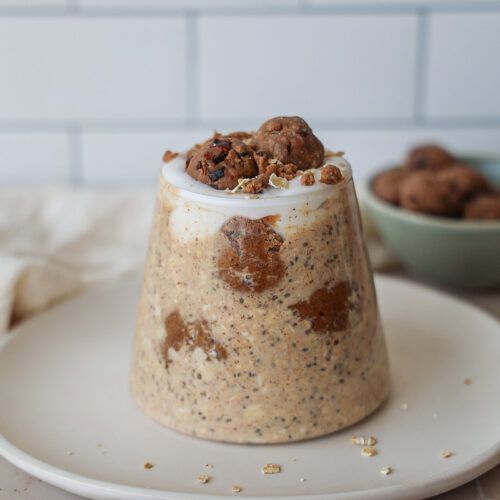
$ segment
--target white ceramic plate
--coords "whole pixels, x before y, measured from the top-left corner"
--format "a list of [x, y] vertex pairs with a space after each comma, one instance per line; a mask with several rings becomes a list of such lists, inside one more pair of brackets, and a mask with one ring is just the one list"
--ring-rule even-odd
[[[357, 499], [422, 498], [454, 487], [475, 477], [500, 461], [500, 403], [499, 392], [500, 328], [497, 321], [472, 306], [420, 286], [379, 276], [377, 286], [392, 364], [393, 386], [391, 398], [376, 414], [350, 429], [331, 436], [297, 444], [254, 446], [219, 444], [179, 435], [163, 428], [141, 414], [129, 396], [127, 383], [138, 288], [138, 281], [122, 281], [82, 294], [23, 325], [0, 348], [0, 453], [12, 463], [43, 480], [89, 498], [146, 499], [193, 499], [203, 497], [219, 498], [231, 496], [231, 485], [239, 484], [243, 489], [238, 498]], [[360, 456], [360, 449], [349, 442], [353, 433], [377, 436], [379, 455], [369, 458]], [[282, 465], [282, 474], [262, 476], [261, 467], [270, 461]], [[195, 478], [203, 472], [213, 477], [209, 484], [199, 484]], [[386, 465], [394, 468], [393, 474], [384, 477], [379, 470]], [[454, 452], [450, 459], [439, 458], [442, 451]], [[148, 471], [142, 466], [147, 461], [156, 465]], [[206, 462], [214, 465], [212, 470], [204, 468]]]

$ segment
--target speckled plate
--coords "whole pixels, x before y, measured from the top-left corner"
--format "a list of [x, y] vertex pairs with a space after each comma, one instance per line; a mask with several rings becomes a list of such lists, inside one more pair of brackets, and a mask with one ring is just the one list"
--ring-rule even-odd
[[[12, 463], [43, 480], [80, 495], [98, 499], [190, 499], [227, 497], [281, 499], [396, 499], [421, 498], [458, 486], [500, 462], [500, 412], [499, 383], [500, 327], [497, 321], [471, 306], [431, 290], [410, 283], [379, 277], [377, 286], [392, 364], [393, 386], [391, 398], [376, 414], [351, 429], [323, 438], [297, 444], [258, 446], [220, 444], [195, 439], [168, 431], [142, 415], [129, 396], [127, 382], [138, 288], [138, 281], [119, 282], [87, 292], [22, 325], [0, 343], [0, 453]], [[377, 436], [379, 455], [369, 458], [360, 456], [360, 449], [350, 443], [353, 433]], [[283, 466], [280, 474], [262, 476], [261, 467], [270, 461]], [[207, 484], [198, 484], [196, 477], [208, 473], [213, 479]], [[384, 477], [379, 471], [385, 466], [393, 467], [393, 473]], [[241, 493], [231, 494], [232, 485], [241, 485]], [[451, 458], [440, 458], [441, 451], [452, 451]], [[154, 467], [146, 470], [143, 463], [152, 462]], [[204, 468], [206, 463], [213, 464], [213, 469]]]

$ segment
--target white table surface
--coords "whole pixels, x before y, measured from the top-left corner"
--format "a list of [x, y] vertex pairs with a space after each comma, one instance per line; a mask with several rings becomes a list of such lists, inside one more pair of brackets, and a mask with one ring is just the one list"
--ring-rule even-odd
[[[53, 487], [21, 471], [0, 457], [0, 500], [74, 500], [83, 498]], [[452, 491], [434, 498], [442, 500], [500, 500], [500, 465], [476, 480]], [[446, 292], [468, 300], [500, 319], [500, 290], [489, 292], [462, 292], [451, 290], [443, 290]], [[400, 269], [394, 268], [386, 271], [393, 275], [405, 275]]]

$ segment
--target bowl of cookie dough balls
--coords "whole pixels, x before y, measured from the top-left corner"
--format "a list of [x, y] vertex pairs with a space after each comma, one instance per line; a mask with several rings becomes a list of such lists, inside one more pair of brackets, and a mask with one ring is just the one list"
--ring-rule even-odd
[[468, 288], [492, 288], [500, 286], [500, 158], [456, 156], [440, 146], [428, 144], [413, 148], [402, 163], [385, 168], [372, 177], [367, 190], [366, 207], [386, 246], [411, 272], [441, 285]]

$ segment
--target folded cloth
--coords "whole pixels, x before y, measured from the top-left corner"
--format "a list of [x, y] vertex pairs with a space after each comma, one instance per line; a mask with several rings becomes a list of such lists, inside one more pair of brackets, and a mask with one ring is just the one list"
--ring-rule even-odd
[[[0, 192], [0, 333], [7, 330], [14, 324], [81, 290], [90, 284], [140, 270], [144, 260], [152, 218], [155, 197], [153, 190], [112, 191], [66, 188], [48, 188], [42, 189]], [[366, 217], [364, 225], [373, 266], [378, 270], [392, 260], [379, 241], [370, 221]]]
[[116, 191], [103, 191], [68, 188], [48, 188], [44, 189], [0, 192], [0, 332], [7, 330], [13, 324], [40, 311], [91, 284], [103, 280], [120, 276], [140, 268], [145, 256], [155, 197], [152, 190]]

